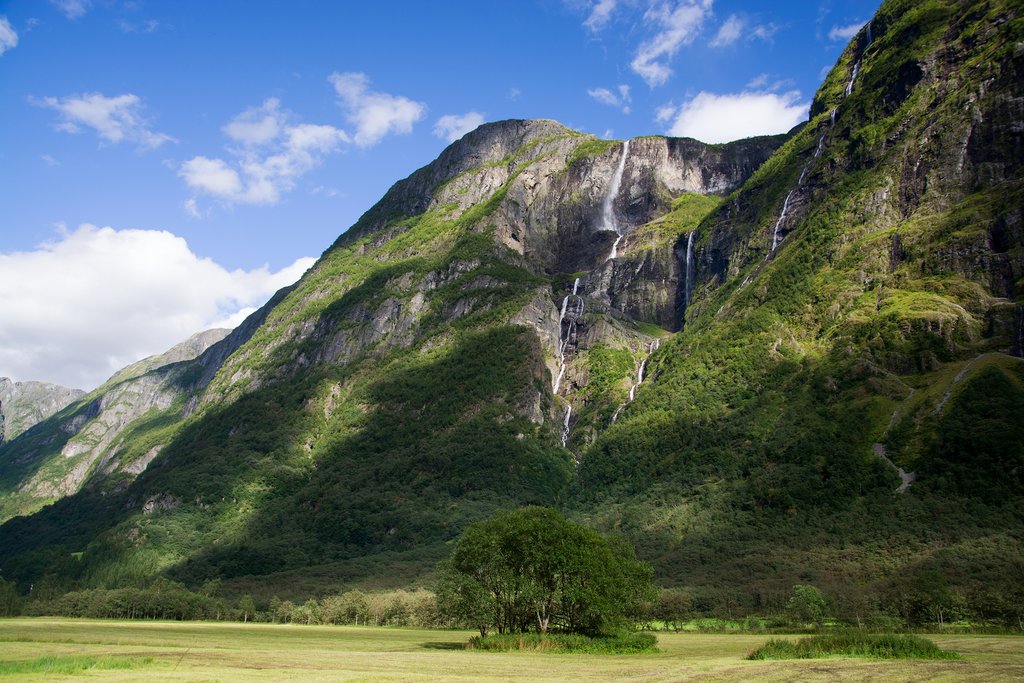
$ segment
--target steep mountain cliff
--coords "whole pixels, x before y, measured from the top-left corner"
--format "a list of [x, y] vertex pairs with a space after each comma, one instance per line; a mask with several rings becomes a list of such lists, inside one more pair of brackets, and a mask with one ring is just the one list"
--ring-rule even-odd
[[83, 391], [43, 382], [16, 382], [6, 378], [0, 378], [0, 445], [13, 439], [30, 427], [47, 418], [84, 394]]
[[[199, 356], [107, 387], [107, 393], [145, 378], [161, 399], [117, 430], [101, 419], [82, 461], [93, 478], [76, 494], [0, 528], [0, 570], [24, 583], [49, 572], [66, 585], [115, 585], [163, 574], [194, 584], [219, 576], [231, 586], [297, 596], [383, 572], [396, 585], [421, 577], [468, 523], [501, 508], [531, 503], [557, 504], [595, 524], [627, 533], [666, 584], [687, 584], [704, 612], [777, 606], [795, 582], [816, 582], [848, 602], [900, 589], [900, 580], [938, 570], [982, 604], [978, 586], [1013, 585], [1022, 552], [1024, 457], [1022, 154], [1022, 18], [1013, 2], [888, 1], [849, 46], [815, 98], [810, 120], [790, 134], [717, 145], [658, 137], [606, 142], [547, 121], [509, 121], [481, 126], [394, 187], [328, 250], [313, 268], [232, 335]], [[5, 469], [10, 486], [55, 479], [29, 469]], [[0, 454], [31, 445], [32, 429]], [[972, 577], [963, 570], [983, 556], [986, 570]], [[79, 419], [65, 410], [49, 424]]]
[[[181, 363], [193, 360], [228, 335], [229, 331], [217, 329], [199, 333], [164, 353], [144, 359], [121, 370], [91, 393], [64, 389], [67, 400], [52, 410], [18, 438], [0, 445], [0, 520], [34, 511], [58, 498], [75, 493], [89, 478], [96, 482], [117, 474], [111, 481], [127, 482], [144, 469], [162, 447], [158, 435], [189, 410], [188, 402], [191, 380]], [[146, 436], [142, 440], [135, 438], [140, 433]]]

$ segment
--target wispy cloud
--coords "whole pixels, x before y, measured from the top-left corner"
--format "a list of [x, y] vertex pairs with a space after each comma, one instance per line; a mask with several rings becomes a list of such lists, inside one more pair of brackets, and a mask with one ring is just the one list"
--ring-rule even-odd
[[860, 30], [864, 26], [866, 22], [861, 21], [843, 26], [832, 26], [828, 34], [829, 41], [838, 42], [843, 42], [848, 41], [854, 37]]
[[592, 32], [597, 32], [603, 29], [609, 22], [617, 4], [617, 0], [597, 0], [592, 6], [588, 16], [583, 25]]
[[475, 111], [471, 111], [461, 115], [445, 115], [439, 118], [434, 127], [433, 134], [437, 137], [452, 142], [459, 139], [482, 124], [485, 119], [484, 115]]
[[91, 4], [90, 0], [51, 0], [51, 4], [64, 14], [67, 19], [72, 20], [79, 18], [85, 14], [89, 8]]
[[714, 38], [708, 43], [709, 47], [716, 48], [726, 47], [734, 44], [742, 38], [748, 43], [754, 40], [771, 41], [779, 29], [780, 25], [773, 23], [751, 23], [748, 19], [732, 13], [720, 27]]
[[0, 16], [0, 55], [9, 50], [17, 46], [18, 42], [18, 35], [10, 23], [6, 16]]
[[[228, 203], [257, 204], [267, 205], [278, 203], [282, 194], [294, 188], [298, 178], [317, 167], [327, 155], [335, 152], [351, 139], [344, 131], [330, 125], [290, 124], [291, 115], [281, 109], [279, 99], [270, 98], [257, 107], [246, 109], [221, 129], [235, 144], [227, 148], [232, 158], [230, 162], [220, 158], [196, 156], [180, 165], [178, 173], [190, 188]], [[185, 211], [194, 217], [203, 215], [194, 202]]]
[[744, 21], [738, 16], [732, 13], [720, 27], [714, 38], [709, 43], [709, 47], [724, 47], [733, 44], [741, 37], [744, 26]]
[[0, 253], [0, 370], [16, 379], [49, 381], [86, 389], [94, 387], [120, 368], [143, 357], [163, 351], [201, 330], [236, 325], [245, 315], [264, 303], [274, 291], [295, 281], [315, 260], [306, 257], [274, 272], [267, 265], [249, 270], [230, 270], [193, 252], [184, 239], [163, 230], [121, 230], [84, 224], [76, 230], [27, 252]]
[[337, 72], [330, 75], [329, 79], [339, 97], [339, 103], [345, 111], [348, 121], [356, 127], [352, 138], [355, 144], [362, 147], [368, 147], [376, 144], [389, 134], [406, 134], [412, 131], [413, 124], [421, 120], [426, 114], [426, 105], [403, 96], [394, 95], [371, 90], [369, 77], [365, 73], [351, 72]]
[[810, 103], [803, 101], [799, 91], [780, 93], [745, 91], [740, 93], [717, 94], [708, 92], [701, 92], [678, 108], [659, 112], [664, 121], [674, 120], [667, 131], [669, 135], [695, 138], [708, 143], [725, 142], [758, 135], [784, 133], [806, 118]]
[[614, 92], [607, 88], [601, 87], [587, 90], [588, 95], [600, 103], [616, 107], [621, 107], [624, 114], [629, 114], [631, 110], [630, 104], [632, 100], [630, 92], [630, 86], [625, 84], [620, 84]]
[[158, 20], [150, 19], [137, 24], [122, 19], [119, 23], [119, 27], [123, 33], [130, 34], [150, 34], [155, 32], [161, 28], [161, 24]]
[[156, 149], [167, 142], [177, 142], [171, 135], [150, 130], [148, 123], [144, 117], [142, 100], [136, 95], [129, 93], [108, 98], [100, 93], [89, 93], [60, 98], [46, 97], [40, 100], [30, 99], [33, 104], [56, 110], [61, 116], [56, 128], [61, 131], [75, 134], [89, 128], [103, 140], [110, 143], [133, 142], [142, 150]]
[[761, 73], [746, 84], [746, 88], [750, 90], [758, 90], [764, 88], [768, 83], [770, 79], [769, 74], [765, 73]]
[[645, 21], [657, 28], [655, 35], [640, 45], [630, 65], [632, 70], [645, 80], [651, 88], [664, 84], [673, 73], [669, 64], [680, 48], [691, 43], [700, 32], [705, 21], [711, 14], [712, 0], [679, 0], [674, 6], [667, 4], [659, 4], [651, 6], [644, 15]]

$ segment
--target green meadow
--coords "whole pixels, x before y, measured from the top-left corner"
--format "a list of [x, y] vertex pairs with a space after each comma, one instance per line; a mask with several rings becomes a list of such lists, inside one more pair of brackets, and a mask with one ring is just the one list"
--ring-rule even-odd
[[39, 681], [82, 679], [101, 681], [250, 681], [301, 680], [330, 681], [716, 681], [841, 680], [864, 681], [1007, 681], [1024, 680], [1024, 637], [968, 635], [930, 635], [937, 645], [962, 655], [959, 661], [834, 658], [806, 660], [749, 661], [747, 655], [777, 635], [658, 633], [659, 653], [617, 656], [479, 652], [461, 649], [472, 632], [360, 627], [18, 618], [0, 620], [0, 680]]

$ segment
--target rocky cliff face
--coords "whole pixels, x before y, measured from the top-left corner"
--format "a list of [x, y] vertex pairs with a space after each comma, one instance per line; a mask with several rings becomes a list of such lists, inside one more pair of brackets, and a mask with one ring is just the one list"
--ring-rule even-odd
[[6, 378], [0, 378], [0, 445], [13, 439], [30, 427], [52, 415], [83, 395], [83, 391], [43, 382], [16, 382]]

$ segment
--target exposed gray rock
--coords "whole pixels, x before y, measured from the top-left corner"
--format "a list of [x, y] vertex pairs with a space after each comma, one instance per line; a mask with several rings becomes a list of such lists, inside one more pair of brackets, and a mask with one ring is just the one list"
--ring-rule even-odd
[[82, 391], [48, 383], [31, 381], [17, 382], [7, 378], [0, 378], [0, 444], [13, 439], [23, 432], [74, 402], [86, 393]]

